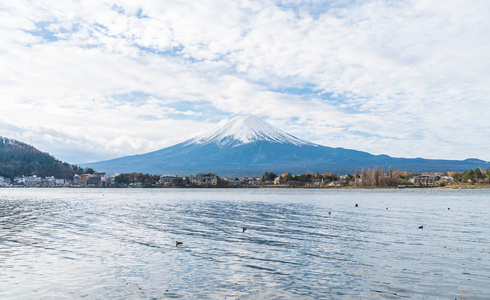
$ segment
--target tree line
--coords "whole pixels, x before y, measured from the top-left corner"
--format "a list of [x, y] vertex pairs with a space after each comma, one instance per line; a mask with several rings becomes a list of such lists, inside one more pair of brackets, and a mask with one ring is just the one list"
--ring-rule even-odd
[[[371, 168], [362, 168], [361, 171], [355, 170], [354, 174], [349, 174], [340, 178], [338, 175], [329, 173], [321, 174], [314, 174], [310, 173], [298, 175], [292, 175], [289, 173], [280, 175], [270, 172], [265, 172], [261, 179], [264, 184], [269, 184], [279, 177], [279, 183], [294, 186], [321, 180], [322, 184], [341, 181], [342, 185], [350, 186], [369, 187], [386, 187], [402, 185], [412, 185], [411, 178], [417, 176], [418, 174], [393, 169], [390, 165], [387, 170], [378, 166]], [[454, 183], [486, 184], [490, 184], [490, 167], [486, 170], [479, 168], [467, 170], [463, 172], [450, 172], [444, 173], [453, 178]], [[444, 186], [448, 184], [448, 180], [442, 179], [435, 183], [437, 186]]]
[[[124, 186], [138, 183], [146, 187], [154, 186], [158, 184], [160, 180], [160, 175], [155, 175], [133, 172], [131, 173], [124, 173], [120, 174], [115, 177], [115, 181], [116, 185]], [[176, 177], [171, 179], [170, 186], [175, 187], [182, 187], [191, 186], [191, 182], [190, 177]], [[201, 177], [217, 177], [217, 187], [223, 187], [227, 185], [227, 182], [220, 177], [215, 174], [211, 173], [201, 173], [196, 176]]]
[[412, 174], [405, 171], [393, 170], [392, 166], [389, 166], [386, 172], [382, 166], [381, 171], [379, 166], [375, 166], [372, 170], [370, 168], [366, 169], [362, 168], [360, 175], [356, 169], [354, 175], [354, 179], [355, 185], [360, 186], [371, 187], [390, 186], [394, 186], [406, 184], [411, 184], [409, 180]]
[[0, 137], [0, 176], [8, 178], [25, 175], [36, 175], [40, 177], [51, 176], [55, 176], [56, 178], [71, 179], [76, 174], [82, 174], [83, 170], [81, 167], [69, 164], [56, 159], [52, 156], [33, 147], [24, 143], [14, 140]]
[[481, 171], [483, 170], [479, 168], [473, 169], [475, 170], [469, 169], [463, 172], [454, 172], [451, 174], [453, 178], [454, 181], [458, 183], [469, 183], [473, 184], [478, 183], [490, 183], [490, 167], [485, 171]]

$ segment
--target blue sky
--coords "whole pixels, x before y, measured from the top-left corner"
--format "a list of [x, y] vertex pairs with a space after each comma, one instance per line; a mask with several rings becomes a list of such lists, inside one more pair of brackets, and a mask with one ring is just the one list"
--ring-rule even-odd
[[212, 129], [236, 115], [252, 113], [295, 136], [327, 146], [348, 148], [400, 157], [461, 159], [473, 157], [490, 160], [490, 36], [489, 1], [408, 1], [249, 1], [245, 0], [173, 1], [28, 1], [0, 1], [0, 135], [24, 141], [71, 163], [81, 163], [152, 151], [172, 145]]

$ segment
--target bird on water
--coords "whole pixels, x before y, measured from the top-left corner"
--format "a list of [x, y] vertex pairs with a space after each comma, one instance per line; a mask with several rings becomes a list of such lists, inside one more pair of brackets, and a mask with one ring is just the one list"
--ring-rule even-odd
[[422, 225], [417, 228], [422, 229], [423, 229], [423, 225]]
[[358, 207], [358, 204], [355, 204], [355, 207]]
[[242, 229], [242, 233], [243, 233], [248, 229], [244, 227], [243, 227]]
[[176, 241], [176, 247], [179, 245], [183, 245], [183, 242]]

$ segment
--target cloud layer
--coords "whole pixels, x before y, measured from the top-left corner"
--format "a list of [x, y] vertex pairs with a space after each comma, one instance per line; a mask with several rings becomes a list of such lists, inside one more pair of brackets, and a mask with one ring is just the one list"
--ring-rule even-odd
[[460, 159], [475, 157], [489, 160], [490, 136], [490, 38], [488, 34], [490, 5], [487, 1], [448, 1], [442, 3], [423, 1], [250, 1], [246, 0], [170, 1], [24, 1], [0, 4], [0, 134], [29, 143], [62, 159], [74, 163], [93, 161], [156, 150], [179, 142], [213, 128], [221, 121], [242, 113], [253, 113], [282, 129], [299, 137], [328, 146], [349, 148], [394, 156]]

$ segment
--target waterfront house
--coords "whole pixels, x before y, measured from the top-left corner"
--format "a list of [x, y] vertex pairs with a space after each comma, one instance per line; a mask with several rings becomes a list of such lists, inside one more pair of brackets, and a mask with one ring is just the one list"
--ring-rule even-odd
[[108, 185], [111, 186], [115, 186], [116, 184], [116, 177], [120, 175], [119, 173], [116, 173], [112, 175], [108, 178]]
[[46, 177], [42, 179], [41, 185], [45, 187], [48, 187], [55, 186], [56, 180], [54, 176], [46, 176]]
[[158, 182], [159, 184], [167, 187], [171, 185], [172, 181], [173, 180], [178, 178], [178, 176], [174, 174], [163, 174], [165, 175], [161, 175], [159, 180]]
[[449, 176], [441, 176], [441, 180], [445, 180], [449, 183], [452, 183], [454, 181], [453, 177]]
[[190, 177], [190, 183], [196, 185], [217, 185], [217, 177], [213, 176], [197, 176], [195, 177]]
[[74, 178], [74, 184], [77, 185], [87, 185], [87, 182], [91, 175], [92, 174], [83, 174], [81, 175], [75, 175]]
[[242, 182], [237, 178], [233, 179], [228, 179], [228, 185], [233, 186], [238, 186], [242, 184]]
[[100, 181], [103, 183], [104, 182], [106, 182], [107, 178], [107, 176], [105, 172], [94, 172], [93, 175], [94, 176], [100, 177]]
[[100, 186], [102, 181], [102, 177], [100, 176], [90, 175], [92, 176], [89, 176], [86, 182], [87, 185], [96, 186]]
[[331, 187], [335, 187], [339, 188], [340, 187], [344, 187], [346, 183], [344, 179], [344, 181], [342, 180], [338, 180], [336, 181], [332, 181], [327, 184], [327, 186]]
[[41, 184], [42, 178], [35, 175], [31, 176], [23, 176], [22, 180], [24, 184], [24, 186], [30, 187], [34, 187], [42, 185]]
[[441, 179], [441, 176], [437, 175], [419, 175], [415, 177], [412, 180], [414, 184], [418, 184], [427, 186], [430, 185], [434, 185], [436, 181], [437, 181]]
[[55, 179], [55, 185], [58, 186], [63, 186], [68, 185], [68, 181], [64, 179]]
[[127, 185], [130, 187], [141, 188], [143, 187], [143, 183], [139, 181], [134, 181], [136, 182], [132, 182]]

